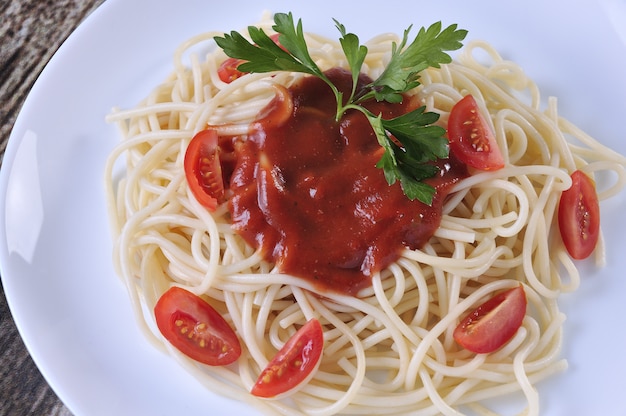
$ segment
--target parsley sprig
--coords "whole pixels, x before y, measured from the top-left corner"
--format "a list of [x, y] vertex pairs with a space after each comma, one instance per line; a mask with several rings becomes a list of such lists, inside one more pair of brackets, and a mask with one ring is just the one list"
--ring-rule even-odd
[[280, 47], [260, 28], [249, 26], [248, 31], [252, 43], [236, 30], [214, 39], [228, 56], [245, 61], [238, 66], [239, 71], [260, 73], [279, 71], [299, 72], [319, 77], [332, 89], [337, 101], [336, 118], [338, 122], [348, 109], [362, 112], [368, 119], [384, 152], [376, 166], [383, 169], [386, 180], [391, 185], [399, 181], [405, 195], [411, 200], [417, 199], [430, 206], [436, 189], [422, 181], [435, 175], [438, 168], [429, 162], [448, 157], [449, 148], [444, 129], [433, 124], [439, 119], [438, 114], [426, 111], [424, 106], [401, 116], [386, 120], [366, 109], [362, 104], [371, 99], [393, 103], [401, 102], [405, 93], [420, 85], [419, 73], [429, 67], [438, 67], [453, 60], [446, 52], [459, 49], [468, 31], [458, 29], [456, 24], [443, 29], [440, 21], [427, 28], [421, 28], [412, 42], [408, 43], [411, 26], [406, 30], [399, 45], [393, 43], [390, 61], [380, 76], [364, 87], [358, 88], [357, 81], [369, 48], [361, 44], [357, 35], [347, 32], [345, 26], [334, 20], [341, 36], [339, 40], [352, 75], [353, 82], [349, 97], [345, 97], [311, 58], [300, 19], [296, 23], [291, 13], [276, 13], [273, 28], [279, 35]]

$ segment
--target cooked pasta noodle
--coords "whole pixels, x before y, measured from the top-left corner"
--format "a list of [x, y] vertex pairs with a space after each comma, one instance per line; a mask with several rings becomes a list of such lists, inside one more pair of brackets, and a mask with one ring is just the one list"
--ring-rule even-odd
[[[507, 166], [495, 172], [477, 173], [457, 183], [444, 206], [441, 227], [421, 250], [404, 250], [398, 260], [372, 278], [372, 285], [355, 297], [319, 292], [306, 281], [279, 272], [230, 228], [228, 205], [223, 204], [211, 214], [191, 196], [182, 166], [185, 149], [194, 134], [208, 125], [223, 126], [220, 134], [244, 134], [257, 113], [274, 95], [273, 84], [291, 85], [303, 75], [290, 73], [248, 74], [227, 85], [217, 77], [217, 67], [225, 57], [220, 50], [201, 55], [188, 52], [222, 33], [206, 33], [191, 39], [174, 52], [174, 72], [134, 109], [113, 111], [106, 119], [119, 125], [124, 139], [109, 157], [105, 174], [114, 243], [114, 267], [126, 285], [140, 326], [153, 343], [174, 356], [209, 389], [238, 400], [245, 400], [263, 412], [293, 415], [370, 414], [455, 415], [471, 411], [489, 415], [488, 399], [516, 392], [526, 398], [527, 414], [539, 414], [540, 402], [534, 384], [567, 367], [561, 352], [563, 314], [556, 303], [561, 294], [576, 290], [580, 277], [575, 264], [566, 253], [557, 231], [556, 214], [560, 193], [571, 185], [570, 173], [578, 168], [593, 177], [598, 171], [611, 171], [614, 182], [599, 190], [600, 200], [617, 194], [626, 184], [626, 158], [600, 144], [559, 115], [555, 98], [543, 102], [537, 87], [516, 64], [502, 59], [488, 43], [470, 41], [451, 64], [424, 71], [414, 95], [446, 123], [452, 105], [468, 93], [473, 95], [493, 128]], [[173, 284], [208, 297], [239, 335], [244, 351], [235, 366], [208, 367], [190, 360], [161, 338], [151, 312], [160, 295]], [[320, 368], [308, 384], [285, 401], [259, 400], [248, 394], [262, 369], [299, 326], [314, 316], [323, 324], [325, 344]], [[458, 347], [451, 335], [457, 323], [468, 312], [496, 292], [523, 284], [530, 307], [519, 331], [502, 349], [490, 354], [475, 354]], [[310, 33], [308, 43], [313, 59], [324, 69], [347, 65], [337, 42]], [[383, 69], [396, 36], [387, 34], [371, 39], [364, 68], [374, 79]], [[597, 265], [603, 264], [602, 241], [595, 253]]]

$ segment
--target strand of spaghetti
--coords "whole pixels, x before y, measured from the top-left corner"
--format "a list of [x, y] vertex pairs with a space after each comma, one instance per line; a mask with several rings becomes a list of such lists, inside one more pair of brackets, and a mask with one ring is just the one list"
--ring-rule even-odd
[[426, 280], [422, 271], [415, 263], [409, 262], [406, 258], [400, 257], [397, 262], [402, 268], [408, 272], [408, 278], [414, 281], [417, 287], [417, 309], [413, 315], [413, 317], [410, 321], [412, 327], [425, 327], [428, 319], [428, 312], [430, 301], [428, 294], [428, 287], [426, 284]]
[[[143, 172], [149, 172], [154, 170], [159, 161], [172, 151], [177, 145], [175, 141], [162, 140], [155, 143], [146, 154], [143, 158], [139, 160], [134, 170], [129, 172], [126, 179], [127, 185], [125, 198], [126, 204], [126, 210], [130, 216], [133, 216], [136, 212], [140, 210], [144, 203], [141, 199], [142, 193], [142, 186], [135, 187], [135, 183], [140, 183], [143, 179]], [[181, 184], [185, 176], [182, 172], [177, 175]], [[150, 198], [154, 198], [156, 196], [145, 192], [143, 195]], [[166, 199], [162, 199], [161, 207], [167, 203]]]
[[580, 169], [591, 176], [596, 172], [601, 171], [611, 171], [615, 173], [617, 177], [612, 186], [605, 189], [598, 189], [598, 199], [602, 201], [617, 195], [621, 189], [623, 189], [626, 185], [626, 169], [623, 165], [609, 161], [599, 161], [595, 162], [591, 162]]
[[467, 89], [470, 93], [474, 94], [478, 101], [485, 101], [484, 97], [488, 96], [491, 101], [500, 103], [501, 108], [511, 108], [518, 112], [526, 119], [534, 119], [533, 114], [537, 114], [537, 110], [531, 106], [525, 106], [505, 89], [500, 87], [500, 85], [494, 82], [487, 76], [486, 71], [475, 70], [465, 65], [463, 61], [459, 60], [450, 64], [450, 72], [452, 75], [452, 84], [459, 90]]
[[[566, 272], [569, 278], [570, 284], [562, 286], [563, 291], [572, 291], [579, 287], [580, 283], [580, 273], [572, 259], [565, 250], [559, 250], [556, 254], [555, 261], [558, 260], [558, 263], [554, 266], [562, 265]], [[595, 249], [598, 251], [599, 248]]]
[[[311, 304], [316, 311], [332, 325], [348, 335], [355, 352], [355, 356], [357, 364], [357, 371], [353, 376], [353, 382], [342, 397], [338, 399], [334, 402], [323, 408], [310, 409], [310, 414], [320, 416], [337, 414], [351, 402], [353, 398], [357, 393], [360, 386], [365, 376], [366, 362], [365, 351], [360, 347], [360, 343], [358, 338], [345, 323], [340, 320], [320, 302], [315, 297], [310, 297]], [[308, 386], [303, 389], [306, 391]]]
[[135, 317], [139, 327], [147, 338], [155, 341], [155, 337], [150, 328], [147, 327], [142, 319], [143, 315], [141, 302], [135, 285], [133, 272], [131, 268], [133, 263], [129, 255], [132, 251], [129, 249], [136, 225], [149, 215], [155, 208], [164, 204], [180, 183], [172, 182], [162, 194], [148, 205], [135, 213], [132, 217], [128, 218], [127, 221], [122, 228], [118, 239], [114, 246], [114, 252], [119, 261], [113, 263], [118, 275], [122, 277], [130, 297], [132, 307], [135, 312]]
[[[149, 261], [154, 256], [158, 256], [158, 246], [149, 246], [140, 250], [142, 257], [137, 270], [137, 276], [150, 276], [150, 280], [143, 278], [136, 282], [135, 289], [140, 294], [149, 310], [153, 308], [163, 291], [168, 289], [170, 285], [170, 281], [163, 271], [162, 264], [159, 262]], [[156, 323], [153, 318], [149, 318], [152, 326]]]
[[494, 263], [500, 255], [506, 254], [507, 248], [496, 246], [493, 238], [481, 240], [475, 250], [461, 263], [452, 258], [444, 257], [435, 251], [431, 253], [425, 252], [429, 245], [425, 245], [421, 250], [412, 250], [406, 249], [402, 251], [402, 257], [421, 263], [425, 263], [442, 271], [461, 275], [467, 278], [476, 278], [483, 275]]
[[224, 261], [230, 257], [230, 261], [225, 261], [221, 264], [219, 273], [222, 278], [226, 278], [228, 276], [233, 276], [238, 274], [249, 273], [252, 268], [258, 266], [263, 260], [261, 252], [257, 250], [254, 250], [242, 244], [234, 234], [221, 232], [221, 233], [224, 238], [225, 248], [223, 258]]
[[[516, 380], [512, 382], [501, 384], [495, 386], [491, 385], [487, 385], [483, 388], [470, 391], [458, 400], [457, 404], [461, 405], [480, 402], [484, 401], [484, 400], [509, 394], [519, 391], [519, 384]], [[530, 383], [534, 385], [538, 382], [566, 369], [568, 364], [562, 359], [561, 361], [556, 362], [538, 372], [529, 375], [528, 379]]]
[[[421, 341], [409, 327], [402, 320], [396, 313], [393, 305], [389, 299], [385, 295], [380, 282], [380, 274], [376, 273], [372, 278], [372, 283], [377, 301], [381, 308], [386, 314], [391, 321], [390, 323], [402, 333], [405, 338], [415, 345], [416, 345]], [[395, 280], [400, 284], [401, 280]]]
[[142, 235], [136, 239], [136, 246], [147, 246], [152, 245], [159, 248], [159, 250], [173, 265], [178, 273], [173, 274], [172, 277], [177, 279], [180, 283], [198, 284], [202, 279], [202, 272], [196, 266], [193, 256], [187, 253], [176, 237], [167, 234], [163, 235], [150, 231], [146, 234]]
[[201, 383], [206, 387], [210, 394], [218, 394], [234, 400], [245, 402], [262, 412], [268, 414], [273, 414], [278, 409], [282, 410], [281, 414], [288, 415], [304, 415], [291, 409], [287, 409], [285, 405], [278, 402], [264, 402], [256, 399], [252, 396], [248, 395], [242, 395], [240, 389], [239, 376], [231, 370], [221, 367], [217, 367], [213, 368], [213, 375], [208, 375], [203, 367], [190, 360], [176, 349], [168, 345], [169, 353], [176, 359], [178, 363], [197, 379]]
[[526, 397], [528, 405], [527, 415], [539, 415], [539, 402], [538, 393], [531, 383], [524, 365], [525, 360], [538, 342], [540, 329], [533, 320], [527, 319], [525, 317], [524, 327], [527, 331], [528, 335], [525, 337], [527, 341], [527, 345], [518, 351], [514, 356], [514, 373], [523, 393]]
[[[543, 211], [548, 199], [551, 195], [555, 195], [553, 189], [554, 178], [548, 178], [548, 179], [530, 216], [527, 229], [523, 239], [523, 250], [524, 256], [523, 267], [526, 278], [531, 286], [545, 297], [550, 299], [555, 298], [559, 295], [561, 289], [550, 289], [551, 284], [548, 279], [553, 276], [549, 269], [550, 265], [547, 256], [535, 256], [535, 262], [531, 257], [533, 252], [548, 253], [551, 248], [547, 246], [547, 233], [545, 219], [543, 222]], [[543, 280], [539, 279], [538, 275], [544, 276]], [[536, 238], [537, 235], [543, 238]], [[540, 262], [544, 264], [537, 264]]]
[[216, 278], [219, 267], [220, 251], [220, 236], [214, 219], [206, 209], [191, 195], [191, 191], [188, 189], [187, 201], [189, 202], [185, 208], [191, 210], [196, 217], [204, 224], [203, 231], [208, 234], [210, 244], [208, 248], [210, 253], [205, 257], [208, 261], [204, 270], [202, 281], [195, 286], [189, 288], [189, 290], [198, 295], [206, 292], [213, 284]]
[[180, 84], [180, 88], [178, 90], [181, 94], [180, 99], [184, 101], [191, 101], [191, 97], [189, 96], [188, 92], [192, 90], [189, 85], [189, 82], [193, 82], [193, 77], [188, 77], [187, 75], [189, 70], [187, 65], [183, 61], [183, 55], [194, 46], [211, 39], [215, 36], [221, 35], [221, 32], [204, 32], [190, 38], [186, 41], [180, 44], [178, 48], [174, 52], [173, 58], [174, 70], [177, 79]]
[[[463, 380], [446, 394], [444, 399], [446, 403], [456, 403], [465, 395], [469, 392], [476, 389], [481, 380], [476, 378], [468, 378]], [[476, 414], [487, 416], [487, 412], [477, 412]], [[498, 416], [493, 414], [492, 416]]]
[[[134, 147], [144, 143], [147, 139], [147, 135], [142, 135], [122, 141], [113, 151], [110, 156], [106, 161], [104, 169], [105, 187], [107, 202], [108, 213], [112, 216], [112, 229], [116, 235], [122, 224], [115, 220], [119, 217], [115, 211], [117, 197], [110, 179], [114, 177], [113, 171], [116, 161], [125, 152]], [[178, 131], [164, 131], [155, 135], [157, 140], [163, 142], [180, 140], [186, 133]], [[132, 188], [132, 184], [127, 176], [125, 180], [126, 188]], [[129, 211], [128, 216], [133, 215], [133, 211]], [[117, 195], [121, 194], [119, 189]], [[121, 200], [126, 201], [126, 197]], [[123, 193], [125, 196], [129, 193]]]
[[623, 155], [603, 144], [593, 138], [579, 127], [575, 125], [570, 121], [562, 117], [559, 120], [559, 128], [564, 132], [572, 135], [590, 148], [594, 150], [599, 157], [599, 159], [604, 159], [609, 161], [613, 161], [623, 166], [626, 165], [626, 156]]
[[[270, 315], [273, 311], [272, 305], [275, 305], [278, 298], [279, 291], [281, 286], [279, 285], [272, 285], [263, 290], [264, 295], [261, 302], [256, 302], [260, 307], [257, 314], [255, 328], [255, 336], [257, 340], [261, 340], [264, 338], [267, 326], [270, 319]], [[255, 361], [260, 362], [260, 355], [258, 355]], [[250, 354], [254, 357], [256, 355]]]
[[472, 187], [489, 179], [501, 179], [511, 177], [537, 175], [542, 175], [546, 177], [553, 177], [558, 180], [560, 184], [554, 189], [561, 191], [568, 189], [571, 185], [571, 179], [568, 173], [553, 166], [537, 165], [532, 166], [508, 166], [497, 171], [489, 172], [481, 172], [473, 175], [460, 181], [454, 185], [451, 192], [457, 192]]
[[[195, 131], [202, 130], [209, 125], [222, 135], [229, 136], [243, 135], [248, 133], [250, 128], [251, 114], [256, 114], [274, 97], [274, 83], [265, 81], [267, 76], [263, 74], [249, 74], [234, 81], [218, 91], [213, 99], [203, 104], [195, 113], [190, 116], [187, 127]], [[248, 107], [240, 107], [238, 103], [253, 100]], [[251, 91], [246, 91], [246, 87], [254, 87]], [[236, 95], [236, 91], [245, 93]], [[223, 118], [224, 114], [228, 114], [228, 118]], [[220, 106], [225, 110], [219, 110]], [[227, 102], [232, 99], [232, 103]], [[257, 111], [252, 110], [256, 107]]]
[[[426, 366], [434, 372], [443, 374], [450, 377], [463, 378], [470, 374], [474, 377], [479, 378], [479, 374], [482, 370], [479, 368], [484, 365], [488, 356], [484, 354], [477, 354], [469, 359], [462, 362], [454, 362], [450, 365], [440, 362], [436, 360], [428, 359], [428, 356], [425, 357]], [[496, 373], [486, 372], [484, 373], [490, 377], [499, 378], [503, 376], [503, 373]]]
[[551, 128], [549, 137], [553, 140], [550, 141], [554, 143], [559, 155], [562, 159], [562, 163], [568, 172], [573, 172], [576, 168], [576, 164], [574, 160], [574, 156], [572, 151], [572, 147], [565, 139], [563, 132], [558, 127], [558, 112], [556, 104], [556, 97], [550, 97], [548, 101], [548, 115], [552, 117], [552, 123], [550, 124]]
[[115, 110], [107, 115], [105, 121], [108, 123], [115, 123], [122, 122], [128, 119], [151, 116], [149, 115], [160, 113], [168, 113], [185, 112], [190, 113], [196, 110], [197, 105], [193, 103], [183, 102], [160, 102], [149, 105], [139, 106], [131, 109], [120, 111], [122, 110]]
[[[342, 335], [337, 337], [333, 342], [325, 344], [325, 350], [328, 355], [332, 356], [336, 354], [349, 343], [350, 339], [348, 335], [340, 332], [339, 330], [336, 331]], [[371, 326], [374, 322], [374, 318], [370, 316], [364, 316], [363, 318], [355, 322], [351, 329], [356, 333], [360, 333]]]
[[[460, 228], [463, 226], [459, 223], [455, 223], [454, 221], [450, 221], [447, 217], [443, 217], [440, 227], [434, 232], [434, 237], [454, 241], [461, 241], [467, 243], [474, 243], [476, 240], [476, 233], [472, 231], [455, 229], [452, 228]], [[515, 213], [510, 213], [511, 215], [506, 214], [498, 219], [504, 223], [507, 223], [515, 219]], [[477, 223], [470, 223], [468, 228], [482, 228], [479, 219]]]
[[[519, 220], [519, 214], [515, 211], [509, 211], [497, 217], [485, 218], [476, 217], [476, 218], [459, 217], [454, 217], [447, 215], [442, 218], [440, 229], [443, 227], [442, 235], [435, 234], [434, 236], [457, 242], [461, 242], [472, 243], [476, 241], [476, 231], [470, 231], [473, 229], [486, 229], [490, 227], [500, 227], [511, 223], [524, 222]], [[517, 189], [513, 194], [521, 195], [523, 193]], [[501, 231], [496, 234], [503, 236], [512, 236], [510, 235], [503, 235]], [[462, 230], [454, 230], [451, 228], [462, 228]]]
[[494, 116], [494, 128], [496, 133], [502, 137], [511, 137], [507, 142], [508, 146], [509, 162], [513, 164], [520, 163], [530, 149], [537, 152], [541, 157], [545, 159], [546, 155], [550, 155], [549, 145], [545, 139], [545, 135], [539, 131], [536, 125], [513, 109], [505, 108], [496, 112]]
[[511, 182], [498, 179], [493, 179], [480, 184], [481, 193], [473, 205], [473, 209], [474, 213], [479, 213], [487, 211], [491, 194], [502, 191], [507, 192], [515, 197], [518, 202], [515, 213], [515, 221], [508, 227], [501, 226], [499, 221], [494, 221], [492, 218], [484, 219], [492, 221], [489, 227], [498, 235], [502, 237], [510, 237], [516, 235], [521, 232], [522, 228], [526, 225], [529, 214], [529, 201], [525, 192], [518, 186]]
[[419, 371], [419, 375], [422, 382], [428, 393], [430, 401], [435, 405], [438, 414], [449, 416], [463, 416], [462, 413], [458, 412], [447, 403], [443, 399], [439, 393], [437, 388], [432, 381], [432, 379], [426, 370], [424, 369]]
[[[459, 303], [461, 290], [464, 284], [462, 276], [454, 274], [449, 274], [447, 277], [447, 300], [448, 310], [455, 307]], [[467, 256], [465, 244], [457, 241], [454, 244], [454, 248], [452, 257], [461, 260]], [[450, 327], [445, 331], [444, 345], [447, 350], [451, 350], [454, 342], [455, 342], [453, 338], [454, 328]]]
[[[408, 342], [416, 346], [421, 340], [409, 326], [405, 324], [385, 295], [380, 284], [380, 275], [378, 272], [373, 278], [373, 286], [376, 294], [376, 298], [383, 311], [387, 314], [393, 325], [405, 336], [405, 347], [402, 348], [403, 345], [396, 342], [396, 352], [401, 363], [409, 360], [409, 347]], [[399, 365], [395, 377], [387, 382], [388, 387], [393, 389], [400, 388], [406, 376], [406, 369]], [[387, 330], [383, 338], [391, 337], [391, 331]], [[377, 340], [371, 344], [375, 345], [381, 342], [381, 340]], [[397, 282], [403, 281], [398, 278]], [[383, 333], [380, 330], [378, 334]], [[398, 299], [395, 303], [399, 302]]]
[[564, 313], [555, 313], [555, 318], [548, 322], [535, 349], [536, 354], [530, 356], [533, 360], [527, 360], [524, 364], [525, 371], [533, 372], [538, 371], [547, 366], [552, 362], [557, 360], [562, 348], [562, 325], [565, 319]]

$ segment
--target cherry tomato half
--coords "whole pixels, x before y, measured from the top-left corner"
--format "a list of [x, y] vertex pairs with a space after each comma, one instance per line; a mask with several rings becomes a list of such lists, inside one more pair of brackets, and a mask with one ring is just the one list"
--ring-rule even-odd
[[494, 133], [481, 113], [473, 96], [467, 95], [452, 107], [448, 122], [448, 137], [450, 145], [450, 151], [460, 160], [468, 165], [481, 170], [497, 170], [504, 167], [504, 160], [501, 152], [496, 142]]
[[275, 398], [283, 396], [294, 391], [308, 382], [313, 376], [320, 363], [323, 349], [323, 331], [321, 325], [317, 319], [311, 319], [293, 335], [275, 356], [261, 373], [251, 392], [255, 396], [266, 398]]
[[287, 50], [279, 41], [280, 34], [276, 33], [274, 35], [273, 33], [270, 37], [280, 48], [287, 52], [288, 52]]
[[243, 60], [235, 58], [227, 58], [219, 67], [217, 72], [220, 80], [226, 83], [230, 83], [244, 75], [245, 73], [240, 71], [237, 69], [240, 64], [244, 62]]
[[200, 297], [184, 289], [177, 287], [172, 287], [161, 296], [157, 302], [154, 309], [157, 326], [165, 338], [175, 347], [189, 357], [199, 362], [213, 366], [219, 366], [231, 364], [238, 359], [241, 354], [241, 347], [235, 332], [217, 311]]
[[453, 336], [457, 343], [468, 350], [477, 353], [489, 353], [497, 350], [512, 338], [521, 325], [526, 312], [527, 301], [523, 287], [521, 285], [512, 289], [499, 293], [479, 306], [464, 318], [455, 329]]
[[192, 193], [199, 202], [210, 211], [214, 211], [218, 203], [224, 198], [224, 185], [221, 166], [219, 157], [218, 134], [213, 130], [207, 129], [199, 132], [194, 136], [190, 142], [186, 151], [184, 162], [184, 168], [187, 181]]
[[[221, 80], [226, 83], [230, 83], [247, 73], [238, 70], [238, 66], [245, 61], [241, 59], [233, 58], [227, 58], [219, 67], [217, 72], [220, 79]], [[278, 41], [279, 34], [274, 34], [269, 37], [284, 50], [286, 50]]]
[[575, 259], [585, 259], [593, 252], [599, 239], [600, 225], [600, 216], [599, 203], [594, 183], [591, 178], [580, 170], [576, 170], [571, 174], [572, 182], [571, 187], [562, 193], [559, 205], [558, 220], [561, 237], [570, 256]]

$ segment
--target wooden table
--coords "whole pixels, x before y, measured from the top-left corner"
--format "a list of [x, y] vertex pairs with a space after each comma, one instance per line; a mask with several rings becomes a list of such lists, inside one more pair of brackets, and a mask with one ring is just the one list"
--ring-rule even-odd
[[[39, 0], [0, 0], [0, 158], [3, 157], [13, 124], [34, 82], [51, 57], [62, 43], [83, 20], [104, 1], [102, 0], [50, 0], [43, 2]], [[43, 415], [72, 415], [57, 397], [36, 367], [20, 337], [8, 307], [3, 288], [0, 285], [0, 416]]]

